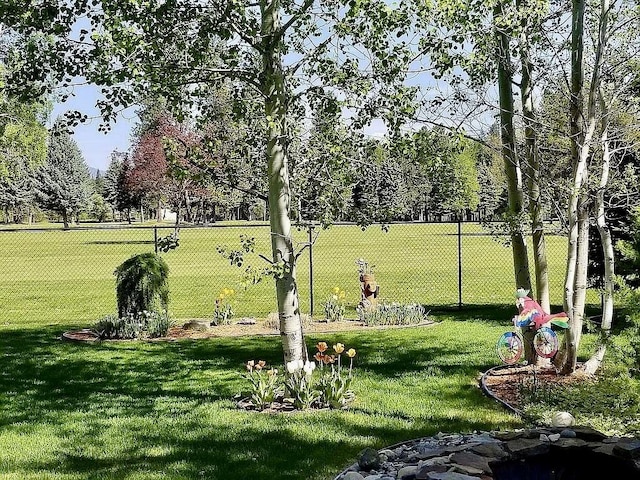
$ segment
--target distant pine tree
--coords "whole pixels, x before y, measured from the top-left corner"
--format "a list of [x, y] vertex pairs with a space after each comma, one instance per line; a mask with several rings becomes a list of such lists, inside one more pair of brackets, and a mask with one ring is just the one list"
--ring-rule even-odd
[[80, 149], [60, 122], [56, 122], [51, 132], [51, 136], [45, 165], [39, 169], [36, 176], [35, 189], [36, 198], [42, 207], [58, 213], [62, 216], [64, 227], [68, 228], [82, 210], [87, 209], [92, 191], [91, 179], [88, 168], [84, 161]]

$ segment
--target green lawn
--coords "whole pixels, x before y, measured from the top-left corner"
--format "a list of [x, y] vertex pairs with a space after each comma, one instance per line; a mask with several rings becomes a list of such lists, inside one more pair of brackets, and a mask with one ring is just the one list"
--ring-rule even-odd
[[477, 315], [472, 318], [445, 316], [439, 325], [398, 330], [340, 333], [306, 338], [310, 348], [323, 339], [331, 344], [339, 341], [357, 349], [357, 378], [353, 386], [358, 396], [350, 410], [279, 414], [265, 414], [236, 410], [232, 396], [248, 389], [240, 374], [247, 359], [264, 359], [271, 365], [281, 365], [281, 345], [278, 337], [244, 338], [170, 342], [129, 342], [88, 345], [65, 343], [56, 339], [64, 326], [0, 330], [0, 348], [4, 363], [0, 378], [0, 479], [214, 479], [241, 478], [264, 479], [330, 479], [354, 460], [358, 452], [367, 446], [379, 447], [441, 431], [454, 432], [518, 427], [521, 422], [482, 394], [477, 386], [478, 374], [496, 363], [492, 344], [505, 326]]
[[[0, 312], [0, 324], [9, 327], [36, 327], [44, 324], [85, 326], [93, 323], [101, 316], [115, 311], [114, 269], [133, 254], [153, 250], [153, 229], [54, 230], [30, 231], [22, 228], [0, 233], [0, 301], [3, 307]], [[353, 315], [360, 293], [355, 259], [362, 257], [374, 264], [382, 299], [401, 302], [420, 302], [430, 308], [458, 304], [458, 241], [456, 224], [392, 225], [388, 233], [375, 226], [363, 232], [356, 226], [336, 226], [320, 232], [313, 247], [314, 311], [316, 317], [323, 315], [322, 305], [335, 285], [347, 291], [348, 315]], [[236, 224], [222, 228], [183, 229], [179, 249], [163, 254], [170, 267], [171, 313], [177, 319], [210, 317], [214, 309], [214, 301], [221, 289], [229, 286], [237, 291], [232, 304], [237, 316], [265, 317], [276, 309], [273, 282], [267, 279], [245, 291], [238, 286], [241, 270], [231, 266], [216, 251], [216, 246], [225, 245], [238, 248], [240, 233], [256, 237], [258, 252], [269, 255], [269, 228], [244, 224]], [[462, 298], [465, 305], [500, 305], [513, 300], [513, 279], [511, 251], [490, 237], [481, 235], [480, 226], [465, 223], [462, 238]], [[547, 240], [553, 303], [561, 304], [566, 244], [563, 237], [549, 236]], [[297, 272], [302, 311], [309, 314], [309, 249], [300, 256]], [[308, 241], [308, 231], [294, 232], [298, 249]], [[265, 265], [263, 260], [254, 255], [249, 261], [256, 266]], [[597, 303], [597, 294], [591, 291], [590, 302]], [[165, 228], [158, 231], [161, 237], [172, 230]]]
[[[231, 478], [311, 480], [329, 480], [352, 462], [363, 447], [382, 447], [434, 433], [519, 428], [522, 422], [482, 394], [477, 386], [479, 374], [497, 363], [493, 345], [514, 312], [509, 252], [489, 238], [468, 233], [463, 237], [465, 293], [477, 303], [501, 304], [435, 315], [438, 325], [403, 329], [309, 335], [306, 340], [311, 351], [318, 341], [341, 342], [356, 349], [356, 400], [349, 410], [275, 414], [249, 413], [236, 408], [232, 397], [249, 390], [241, 375], [245, 361], [260, 358], [281, 369], [282, 353], [279, 337], [251, 337], [169, 342], [126, 342], [85, 345], [60, 342], [62, 331], [91, 323], [98, 315], [115, 311], [113, 269], [131, 254], [151, 249], [149, 230], [64, 231], [0, 233], [0, 302], [0, 356], [0, 479], [226, 479]], [[436, 226], [393, 226], [389, 234], [373, 228], [361, 233], [353, 227], [336, 227], [321, 233], [314, 247], [314, 272], [320, 285], [345, 287], [352, 307], [358, 300], [354, 259], [362, 256], [377, 264], [376, 270], [385, 299], [422, 302], [435, 306], [456, 303], [451, 297], [457, 239], [454, 225]], [[210, 315], [213, 299], [221, 288], [233, 285], [239, 273], [218, 257], [216, 245], [236, 243], [240, 233], [255, 233], [259, 249], [267, 251], [267, 229], [254, 227], [183, 231], [181, 247], [165, 255], [171, 269], [172, 310], [177, 317]], [[267, 282], [236, 296], [238, 315], [264, 315], [273, 309], [273, 286]], [[304, 302], [308, 272], [304, 254], [300, 263], [301, 296]], [[549, 246], [561, 252], [563, 241], [553, 238]], [[585, 349], [593, 344], [593, 336], [585, 337]], [[305, 242], [307, 232], [299, 232], [299, 242]]]

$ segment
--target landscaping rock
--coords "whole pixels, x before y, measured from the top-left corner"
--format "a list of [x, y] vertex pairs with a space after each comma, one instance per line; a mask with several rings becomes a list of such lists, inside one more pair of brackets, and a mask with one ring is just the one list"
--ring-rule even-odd
[[368, 472], [375, 469], [379, 468], [381, 461], [379, 453], [375, 450], [371, 448], [365, 448], [360, 454], [358, 460], [358, 464], [363, 471]]
[[[640, 478], [640, 439], [607, 437], [592, 429], [577, 427], [571, 429], [559, 428], [543, 428], [509, 432], [485, 432], [462, 435], [449, 435], [441, 433], [435, 436], [418, 439], [381, 450], [366, 449], [361, 452], [357, 463], [337, 476], [337, 480], [494, 480], [492, 468], [516, 468], [520, 465], [526, 465], [527, 459], [550, 454], [564, 458], [575, 458], [575, 455], [564, 455], [564, 450], [577, 451], [578, 456], [588, 462], [594, 462], [593, 455], [598, 455], [593, 465], [600, 471], [622, 472], [618, 478]], [[606, 472], [602, 478], [610, 478]], [[570, 430], [574, 435], [566, 434]]]

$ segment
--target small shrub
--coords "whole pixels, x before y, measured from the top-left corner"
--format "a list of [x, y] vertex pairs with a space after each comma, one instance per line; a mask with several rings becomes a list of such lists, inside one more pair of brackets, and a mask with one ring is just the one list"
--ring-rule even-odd
[[145, 318], [144, 322], [147, 335], [151, 338], [164, 337], [173, 323], [167, 311], [163, 311], [161, 312], [142, 312], [142, 314]]
[[119, 338], [122, 331], [122, 326], [123, 320], [116, 315], [107, 315], [100, 318], [94, 327], [94, 331], [98, 334], [99, 337], [104, 339], [115, 338]]
[[168, 251], [176, 249], [179, 245], [179, 240], [178, 236], [174, 233], [168, 235], [164, 237], [158, 238], [156, 244], [157, 248], [161, 251], [167, 253]]
[[107, 315], [101, 318], [95, 325], [94, 330], [102, 339], [123, 339], [152, 338], [161, 337], [166, 335], [172, 323], [167, 312], [150, 312], [144, 311], [136, 314], [130, 314], [124, 317], [119, 317], [115, 315]]
[[135, 315], [139, 312], [148, 311], [160, 311], [167, 310], [169, 300], [168, 277], [169, 269], [167, 263], [158, 255], [154, 253], [144, 253], [133, 256], [117, 267], [114, 273], [116, 277], [116, 291], [118, 314], [121, 318], [126, 317], [131, 314]]
[[426, 320], [428, 313], [422, 305], [418, 304], [414, 304], [402, 305], [398, 303], [387, 303], [383, 302], [374, 309], [357, 308], [360, 320], [369, 326], [382, 325], [409, 325], [421, 323]]

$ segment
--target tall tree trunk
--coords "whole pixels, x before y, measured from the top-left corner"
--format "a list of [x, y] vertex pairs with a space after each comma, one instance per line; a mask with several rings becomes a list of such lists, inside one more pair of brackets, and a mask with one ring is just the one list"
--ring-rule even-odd
[[[610, 333], [613, 318], [614, 302], [614, 277], [615, 271], [613, 242], [610, 230], [606, 221], [606, 215], [604, 197], [604, 193], [608, 183], [611, 162], [608, 135], [608, 122], [605, 120], [602, 133], [602, 167], [599, 187], [595, 198], [596, 220], [604, 256], [604, 284], [602, 296], [602, 310], [601, 339], [593, 356], [585, 363], [583, 370], [589, 374], [595, 373], [601, 365], [606, 351], [606, 339]], [[602, 111], [606, 111], [606, 103], [601, 99]], [[602, 4], [609, 2], [604, 0]]]
[[524, 199], [522, 179], [522, 174], [516, 150], [516, 141], [513, 121], [514, 115], [514, 106], [512, 86], [512, 74], [510, 64], [509, 37], [500, 25], [502, 13], [502, 7], [500, 3], [494, 8], [494, 29], [496, 41], [498, 62], [498, 81], [501, 131], [501, 147], [508, 186], [508, 193], [509, 215], [515, 282], [515, 286], [530, 289], [531, 284], [525, 235], [522, 223], [524, 206]]
[[261, 89], [265, 100], [265, 113], [268, 121], [267, 132], [267, 153], [269, 197], [269, 211], [271, 231], [272, 255], [274, 264], [283, 266], [281, 273], [276, 278], [276, 289], [281, 337], [285, 362], [307, 359], [307, 355], [300, 316], [298, 292], [296, 280], [296, 261], [291, 233], [291, 224], [289, 214], [291, 200], [286, 149], [286, 90], [281, 61], [282, 41], [280, 29], [279, 0], [261, 0], [262, 23], [261, 28], [263, 72]]
[[162, 222], [163, 218], [162, 200], [159, 196], [157, 199], [156, 222]]
[[569, 113], [570, 118], [571, 149], [573, 169], [573, 183], [569, 199], [567, 215], [569, 225], [568, 238], [567, 265], [565, 279], [564, 308], [569, 317], [570, 326], [565, 336], [566, 349], [565, 364], [562, 368], [563, 373], [571, 373], [575, 367], [579, 337], [579, 333], [576, 327], [576, 314], [574, 310], [574, 290], [578, 252], [579, 225], [578, 220], [578, 206], [583, 183], [586, 178], [586, 157], [581, 154], [581, 148], [584, 144], [584, 134], [581, 124], [582, 107], [583, 67], [583, 39], [585, 0], [572, 0], [571, 72]]
[[533, 65], [530, 59], [531, 47], [528, 34], [528, 16], [522, 8], [527, 6], [523, 0], [517, 0], [516, 4], [523, 18], [519, 42], [522, 73], [520, 86], [522, 110], [525, 128], [525, 156], [529, 202], [529, 214], [531, 219], [533, 256], [534, 262], [536, 286], [536, 297], [538, 302], [545, 311], [550, 313], [549, 283], [542, 206], [540, 184], [540, 164], [537, 149], [537, 122], [533, 99], [533, 88], [532, 81]]
[[572, 9], [572, 51], [570, 109], [571, 140], [574, 180], [568, 208], [569, 236], [567, 263], [567, 272], [565, 280], [565, 308], [570, 318], [570, 327], [566, 336], [566, 344], [567, 354], [562, 373], [570, 373], [576, 370], [578, 349], [580, 343], [586, 296], [588, 252], [588, 238], [590, 202], [587, 185], [592, 144], [598, 121], [597, 116], [597, 101], [600, 88], [602, 65], [605, 51], [608, 8], [608, 0], [602, 0], [600, 24], [592, 75], [589, 87], [589, 93], [585, 111], [583, 104], [583, 41], [585, 6], [585, 0], [573, 0]]
[[604, 195], [608, 183], [611, 161], [608, 133], [609, 125], [609, 108], [602, 94], [599, 71], [604, 59], [607, 46], [610, 0], [601, 0], [600, 7], [599, 25], [595, 67], [592, 82], [590, 99], [595, 109], [595, 97], [596, 91], [602, 115], [602, 131], [601, 135], [602, 157], [602, 166], [599, 187], [595, 197], [596, 220], [603, 250], [604, 264], [604, 286], [602, 296], [602, 307], [601, 340], [594, 355], [586, 362], [583, 369], [588, 373], [595, 373], [602, 363], [606, 350], [606, 339], [609, 335], [613, 320], [614, 298], [614, 278], [615, 270], [613, 242], [606, 218]]
[[61, 213], [63, 222], [63, 227], [66, 229], [70, 228], [69, 227], [70, 222], [69, 221], [69, 214], [67, 210], [66, 209], [62, 209]]

